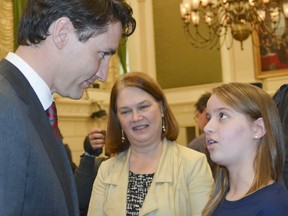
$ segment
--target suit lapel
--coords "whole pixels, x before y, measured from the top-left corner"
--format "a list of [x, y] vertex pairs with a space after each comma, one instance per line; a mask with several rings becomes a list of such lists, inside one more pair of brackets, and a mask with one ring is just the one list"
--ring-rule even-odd
[[27, 104], [28, 110], [29, 108], [28, 114], [35, 127], [35, 129], [41, 138], [43, 144], [45, 148], [61, 184], [66, 198], [67, 206], [70, 212], [70, 215], [75, 215], [78, 211], [77, 196], [74, 183], [72, 171], [62, 142], [61, 140], [57, 141], [55, 137], [45, 112], [36, 94], [30, 84], [24, 76], [14, 65], [7, 61], [8, 60], [3, 59], [0, 63], [0, 73], [7, 78], [17, 93], [19, 97], [23, 102]]

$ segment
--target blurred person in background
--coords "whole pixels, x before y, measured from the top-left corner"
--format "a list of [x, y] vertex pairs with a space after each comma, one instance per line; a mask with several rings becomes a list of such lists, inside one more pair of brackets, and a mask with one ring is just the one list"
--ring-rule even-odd
[[87, 214], [93, 184], [98, 172], [100, 166], [103, 161], [109, 158], [109, 155], [101, 156], [105, 145], [105, 131], [97, 128], [93, 128], [84, 139], [83, 146], [84, 152], [81, 156], [80, 162], [74, 173], [74, 176], [78, 195], [80, 214], [80, 216], [86, 216]]
[[196, 150], [205, 154], [207, 158], [209, 164], [213, 175], [213, 177], [215, 177], [216, 167], [217, 165], [211, 160], [209, 152], [206, 145], [205, 138], [205, 134], [203, 130], [208, 121], [207, 116], [206, 109], [207, 103], [211, 95], [211, 93], [209, 92], [205, 92], [207, 93], [202, 94], [195, 104], [195, 120], [197, 124], [200, 134], [200, 135], [192, 140], [188, 145], [189, 148]]

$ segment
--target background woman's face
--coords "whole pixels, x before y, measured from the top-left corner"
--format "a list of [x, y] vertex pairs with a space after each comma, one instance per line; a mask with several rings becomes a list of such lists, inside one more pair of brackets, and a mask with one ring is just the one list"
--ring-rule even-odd
[[153, 144], [161, 141], [162, 125], [162, 113], [160, 104], [148, 93], [140, 89], [133, 87], [127, 87], [119, 92], [117, 99], [117, 115], [121, 125], [126, 135], [129, 140], [131, 145], [144, 146]]

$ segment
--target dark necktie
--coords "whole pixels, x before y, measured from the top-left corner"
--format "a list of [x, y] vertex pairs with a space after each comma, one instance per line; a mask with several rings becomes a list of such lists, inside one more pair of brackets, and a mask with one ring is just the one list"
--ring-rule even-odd
[[46, 111], [46, 113], [49, 119], [50, 123], [52, 127], [52, 129], [55, 134], [56, 139], [60, 138], [59, 137], [58, 124], [57, 112], [55, 104], [55, 103], [54, 101]]

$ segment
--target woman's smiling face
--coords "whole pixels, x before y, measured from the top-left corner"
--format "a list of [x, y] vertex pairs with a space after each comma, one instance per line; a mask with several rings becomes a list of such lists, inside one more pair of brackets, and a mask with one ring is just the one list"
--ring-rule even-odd
[[162, 126], [162, 109], [160, 103], [155, 100], [151, 95], [144, 91], [138, 88], [132, 87], [126, 87], [120, 91], [117, 98], [117, 115], [121, 125], [131, 145], [142, 147], [153, 145], [155, 143], [159, 144], [161, 140]]

